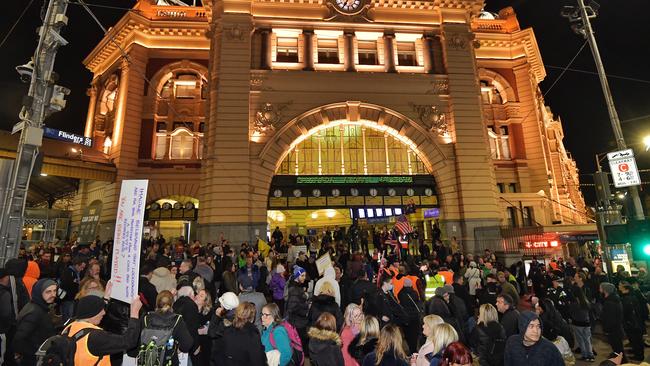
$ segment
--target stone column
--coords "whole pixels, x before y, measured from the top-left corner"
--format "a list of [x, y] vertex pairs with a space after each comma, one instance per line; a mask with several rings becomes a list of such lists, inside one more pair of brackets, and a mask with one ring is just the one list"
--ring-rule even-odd
[[272, 65], [272, 44], [271, 46], [272, 38], [272, 33], [270, 29], [260, 29], [261, 39], [261, 63], [260, 68], [266, 70], [270, 70]]
[[84, 136], [92, 138], [94, 134], [94, 124], [96, 107], [97, 95], [98, 89], [96, 80], [93, 80], [91, 87], [87, 90], [87, 94], [89, 97], [89, 101], [88, 110], [85, 128], [84, 132]]
[[429, 74], [435, 73], [434, 62], [434, 46], [433, 48], [434, 35], [427, 34], [423, 37], [424, 55], [424, 65], [425, 71]]
[[111, 138], [112, 142], [111, 157], [114, 157], [118, 150], [117, 146], [121, 145], [122, 130], [123, 130], [126, 111], [127, 96], [129, 87], [129, 73], [130, 65], [127, 57], [121, 58], [119, 86], [115, 109], [115, 115], [113, 123], [113, 130]]
[[314, 30], [304, 30], [303, 33], [303, 55], [304, 65], [303, 70], [308, 71], [313, 71], [314, 69], [313, 44], [313, 40]]
[[449, 80], [450, 107], [453, 118], [455, 136], [455, 164], [458, 192], [458, 203], [460, 214], [460, 222], [447, 222], [449, 236], [456, 236], [470, 253], [476, 249], [475, 227], [499, 225], [501, 216], [498, 206], [496, 180], [488, 143], [486, 127], [483, 123], [478, 74], [473, 47], [473, 36], [469, 24], [453, 22], [445, 23], [443, 14], [443, 24], [444, 54]]
[[345, 66], [345, 71], [352, 72], [356, 71], [355, 65], [354, 42], [355, 35], [353, 31], [345, 31], [344, 36]]
[[384, 48], [385, 68], [386, 72], [392, 73], [396, 73], [395, 54], [395, 35], [388, 33], [383, 36], [384, 44]]

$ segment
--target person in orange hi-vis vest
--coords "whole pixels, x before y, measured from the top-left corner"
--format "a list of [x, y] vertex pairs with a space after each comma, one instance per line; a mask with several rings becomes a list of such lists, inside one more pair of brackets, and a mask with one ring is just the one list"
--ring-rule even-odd
[[[72, 337], [76, 333], [85, 329], [91, 329], [89, 333], [80, 338], [77, 342], [74, 360], [74, 365], [88, 365], [111, 366], [110, 355], [127, 351], [137, 346], [140, 334], [139, 312], [143, 304], [137, 296], [130, 305], [130, 316], [125, 334], [116, 334], [105, 331], [98, 326], [105, 314], [105, 299], [94, 295], [88, 295], [79, 299], [76, 310], [74, 320], [66, 327], [62, 333]], [[110, 297], [110, 282], [108, 283], [105, 298]]]

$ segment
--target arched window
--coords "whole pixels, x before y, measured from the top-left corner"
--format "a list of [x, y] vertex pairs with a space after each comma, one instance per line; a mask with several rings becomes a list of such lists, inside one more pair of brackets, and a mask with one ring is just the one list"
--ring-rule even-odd
[[494, 126], [488, 126], [488, 135], [491, 154], [492, 159], [505, 160], [511, 159], [511, 156], [508, 126], [501, 126], [497, 128]]
[[191, 159], [193, 154], [194, 148], [194, 138], [192, 132], [185, 128], [177, 128], [171, 133], [170, 154], [170, 159]]
[[118, 89], [118, 79], [117, 75], [111, 75], [111, 76], [106, 83], [100, 99], [99, 110], [100, 115], [106, 115], [110, 112], [113, 111]]
[[503, 104], [503, 99], [500, 92], [495, 84], [491, 82], [485, 80], [481, 80], [480, 84], [481, 88], [481, 98], [483, 104]]

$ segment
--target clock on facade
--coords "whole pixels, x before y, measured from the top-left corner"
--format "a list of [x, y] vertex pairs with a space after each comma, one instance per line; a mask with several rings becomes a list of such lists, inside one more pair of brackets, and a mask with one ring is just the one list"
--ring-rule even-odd
[[373, 197], [377, 196], [378, 193], [377, 189], [373, 188], [372, 187], [369, 191], [370, 195]]
[[318, 189], [314, 189], [312, 192], [313, 197], [320, 197], [321, 193], [322, 192]]
[[278, 198], [282, 196], [282, 191], [280, 189], [276, 189], [274, 192], [274, 197]]
[[293, 192], [294, 197], [301, 197], [302, 193], [300, 189], [295, 189]]
[[354, 188], [351, 188], [350, 190], [350, 194], [353, 196], [358, 196], [359, 194], [359, 193], [358, 189]]
[[332, 189], [332, 196], [337, 197], [340, 195], [340, 190], [335, 188], [336, 189]]
[[363, 4], [362, 0], [335, 0], [334, 2], [336, 6], [337, 10], [345, 14], [354, 14], [358, 12], [362, 9]]
[[433, 194], [433, 190], [430, 188], [426, 188], [425, 191], [424, 190], [426, 196], [432, 196]]
[[407, 195], [410, 196], [414, 196], [415, 192], [414, 189], [410, 188], [408, 189], [407, 190]]
[[395, 196], [396, 194], [396, 190], [394, 188], [390, 188], [388, 191], [389, 196]]

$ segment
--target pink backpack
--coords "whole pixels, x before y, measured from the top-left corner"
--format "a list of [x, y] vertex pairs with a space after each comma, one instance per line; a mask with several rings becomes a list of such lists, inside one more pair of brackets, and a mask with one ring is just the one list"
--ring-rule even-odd
[[[304, 366], [304, 353], [302, 343], [298, 332], [292, 324], [285, 320], [276, 326], [283, 326], [289, 338], [292, 351], [292, 356], [289, 365], [296, 366]], [[269, 332], [269, 339], [271, 346], [275, 349], [277, 349], [276, 344], [274, 338], [274, 333], [275, 327]]]

